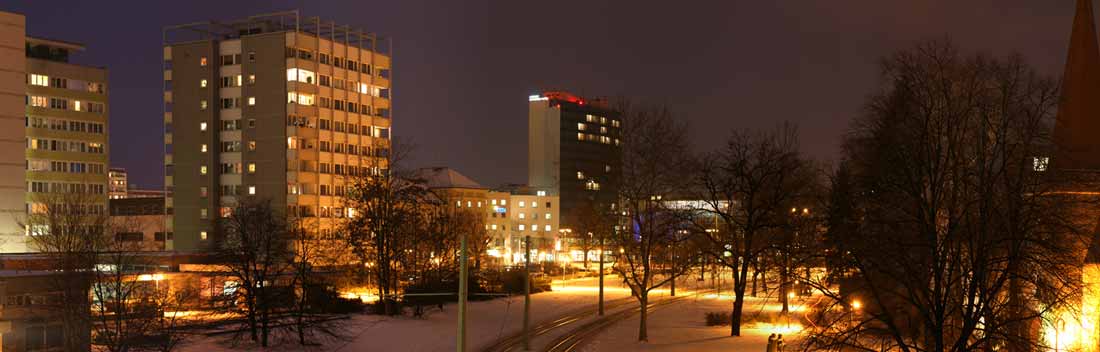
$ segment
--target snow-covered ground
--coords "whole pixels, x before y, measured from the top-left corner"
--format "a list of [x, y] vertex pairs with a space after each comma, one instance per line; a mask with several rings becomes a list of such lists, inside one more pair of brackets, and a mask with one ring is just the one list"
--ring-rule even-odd
[[[331, 351], [454, 351], [457, 344], [457, 305], [448, 303], [441, 312], [435, 307], [430, 308], [424, 318], [402, 317], [387, 317], [376, 315], [354, 315], [342, 326], [348, 337], [342, 341], [333, 341], [309, 349], [301, 348], [292, 343], [282, 343], [268, 350], [275, 351], [296, 351], [300, 350]], [[523, 296], [515, 296], [487, 301], [470, 302], [468, 306], [467, 325], [467, 338], [469, 349], [475, 351], [494, 342], [501, 337], [516, 333], [522, 330]], [[553, 291], [532, 295], [531, 320], [532, 326], [542, 321], [547, 321], [573, 311], [596, 306], [598, 291], [598, 281], [594, 277], [553, 283]], [[182, 351], [212, 352], [240, 350], [254, 350], [253, 346], [237, 339], [242, 344], [232, 348], [234, 340], [231, 335], [205, 337], [183, 346]], [[629, 297], [630, 292], [617, 277], [610, 276], [605, 278], [605, 300]]]
[[[637, 343], [638, 320], [636, 316], [611, 326], [581, 348], [585, 351], [627, 351], [631, 350], [688, 351], [764, 351], [768, 334], [775, 332], [783, 333], [789, 345], [794, 345], [799, 326], [793, 317], [790, 327], [781, 322], [770, 323], [780, 307], [773, 298], [749, 298], [745, 308], [746, 316], [756, 316], [758, 321], [742, 327], [742, 337], [729, 337], [729, 326], [706, 327], [704, 323], [705, 312], [729, 312], [732, 298], [727, 295], [729, 281], [724, 282], [722, 296], [713, 293], [696, 294], [693, 290], [696, 284], [704, 285], [700, 290], [707, 289], [711, 281], [701, 282], [686, 277], [678, 283], [678, 295], [692, 298], [650, 311], [648, 343]], [[376, 315], [355, 315], [341, 324], [346, 338], [305, 349], [292, 342], [280, 342], [267, 350], [276, 351], [454, 351], [457, 344], [457, 305], [448, 303], [441, 312], [435, 307], [430, 308], [424, 317], [387, 317]], [[522, 328], [523, 296], [515, 296], [470, 303], [467, 318], [467, 342], [470, 351], [478, 351], [503, 337], [520, 332]], [[531, 326], [578, 310], [594, 307], [597, 301], [597, 278], [555, 281], [553, 291], [532, 295]], [[246, 338], [236, 338], [230, 334], [201, 338], [188, 344], [180, 350], [204, 352], [258, 350], [257, 346], [249, 344]], [[629, 297], [630, 292], [617, 277], [609, 276], [606, 280], [605, 297], [608, 301]], [[669, 293], [666, 287], [651, 292], [651, 301], [666, 299]], [[564, 332], [559, 331], [534, 340], [533, 347], [538, 347]], [[796, 303], [791, 309], [796, 317], [804, 308]], [[620, 308], [637, 306], [636, 300]]]
[[706, 312], [729, 312], [731, 308], [731, 297], [726, 295], [700, 294], [692, 298], [658, 308], [650, 313], [648, 321], [648, 343], [637, 342], [639, 320], [638, 315], [610, 327], [581, 347], [583, 351], [765, 351], [768, 337], [772, 333], [782, 334], [790, 352], [796, 349], [797, 336], [801, 326], [797, 322], [805, 307], [797, 303], [792, 306], [790, 324], [777, 313], [781, 308], [774, 299], [747, 297], [745, 308], [746, 316], [755, 321], [742, 326], [741, 337], [730, 337], [730, 326], [706, 326], [704, 318]]

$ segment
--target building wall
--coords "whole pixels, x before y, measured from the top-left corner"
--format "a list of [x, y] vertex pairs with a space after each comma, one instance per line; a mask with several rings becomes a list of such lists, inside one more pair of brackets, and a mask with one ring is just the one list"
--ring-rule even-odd
[[555, 107], [551, 107], [548, 99], [542, 98], [529, 101], [529, 152], [528, 162], [529, 174], [528, 185], [531, 187], [549, 190], [551, 195], [559, 195], [561, 177], [560, 173], [561, 121], [561, 110]]
[[25, 107], [26, 61], [24, 44], [25, 40], [25, 19], [22, 15], [0, 11], [0, 252], [25, 251], [25, 246], [22, 239], [24, 232], [16, 220], [24, 216], [25, 206], [24, 202], [26, 185], [25, 160]]
[[[174, 45], [166, 54], [166, 60], [170, 60], [171, 67], [166, 73], [171, 89], [165, 93], [166, 104], [171, 106], [171, 121], [167, 122], [165, 141], [170, 158], [169, 172], [170, 178], [166, 178], [166, 187], [177, 190], [169, 202], [174, 219], [173, 223], [175, 236], [173, 242], [173, 248], [192, 250], [206, 248], [211, 240], [218, 203], [220, 167], [217, 150], [220, 146], [215, 124], [221, 122], [218, 118], [220, 108], [216, 85], [218, 81], [217, 73], [219, 68], [215, 41], [199, 41]], [[200, 84], [204, 79], [207, 83], [206, 88]], [[207, 149], [206, 153], [201, 151], [203, 144]], [[201, 239], [204, 231], [208, 239]], [[201, 129], [202, 124], [207, 125], [206, 130]]]

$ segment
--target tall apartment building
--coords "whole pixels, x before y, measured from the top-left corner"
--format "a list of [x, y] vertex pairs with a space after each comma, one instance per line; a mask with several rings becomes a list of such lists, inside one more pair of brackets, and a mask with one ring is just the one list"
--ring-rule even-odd
[[85, 50], [81, 44], [26, 36], [24, 15], [0, 11], [0, 252], [24, 252], [34, 250], [27, 245], [26, 230], [17, 224], [27, 211], [41, 210], [46, 192], [88, 194], [81, 199], [83, 210], [106, 215], [108, 148], [108, 97], [106, 87], [108, 76], [107, 69], [74, 64], [69, 61], [71, 52]]
[[108, 172], [108, 195], [109, 199], [121, 199], [128, 198], [128, 175], [125, 169], [121, 168], [110, 168]]
[[587, 99], [565, 92], [545, 92], [540, 95], [529, 96], [529, 185], [532, 189], [547, 190], [550, 195], [560, 197], [562, 218], [560, 226], [566, 229], [576, 226], [582, 209], [592, 209], [587, 206], [610, 208], [617, 200], [617, 196], [621, 163], [620, 136], [621, 121], [620, 114], [609, 108], [605, 100]]
[[297, 11], [248, 17], [238, 21], [181, 25], [166, 28], [164, 46], [166, 175], [167, 211], [172, 213], [170, 227], [174, 233], [169, 248], [177, 250], [201, 250], [216, 242], [215, 221], [229, 212], [242, 197], [265, 199], [312, 224], [322, 232], [346, 213], [338, 196], [343, 193], [347, 176], [385, 172], [384, 156], [389, 153], [391, 95], [389, 42], [374, 34], [314, 18], [302, 19]]

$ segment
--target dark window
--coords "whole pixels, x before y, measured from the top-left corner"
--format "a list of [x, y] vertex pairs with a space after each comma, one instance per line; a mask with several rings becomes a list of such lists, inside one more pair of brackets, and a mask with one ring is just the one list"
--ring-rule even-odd
[[143, 240], [143, 233], [137, 232], [123, 232], [119, 233], [116, 233], [116, 241], [125, 242], [139, 242]]

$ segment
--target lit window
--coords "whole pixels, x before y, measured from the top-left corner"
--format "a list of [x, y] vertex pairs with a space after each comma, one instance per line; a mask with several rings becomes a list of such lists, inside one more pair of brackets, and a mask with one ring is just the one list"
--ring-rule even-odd
[[537, 196], [546, 196], [546, 191], [543, 191], [541, 190], [536, 192]]
[[200, 239], [203, 240], [207, 240], [208, 236], [207, 232], [205, 231], [201, 231], [200, 234]]
[[456, 207], [461, 207], [462, 203], [461, 205], [461, 201], [456, 201]]
[[525, 229], [525, 225], [523, 224], [519, 224], [518, 226], [518, 230], [520, 231], [524, 231]]
[[74, 101], [74, 111], [82, 111], [82, 105], [80, 101]]
[[519, 203], [519, 207], [521, 208], [525, 207], [525, 201], [520, 201]]
[[202, 88], [206, 88], [208, 84], [208, 81], [206, 79], [202, 79], [200, 82], [200, 87]]
[[206, 153], [208, 151], [208, 147], [207, 144], [201, 144], [201, 152]]
[[249, 106], [253, 106], [256, 104], [256, 100], [255, 97], [248, 97], [248, 104]]
[[207, 123], [205, 122], [200, 122], [200, 130], [202, 131], [206, 131], [207, 129]]
[[1046, 171], [1049, 166], [1049, 157], [1033, 157], [1033, 167], [1034, 171], [1041, 172]]
[[585, 177], [584, 173], [582, 171], [578, 171], [576, 175], [577, 179], [579, 180], [583, 180]]
[[208, 57], [203, 56], [201, 57], [200, 58], [200, 66], [207, 66], [208, 61], [207, 58]]
[[580, 141], [584, 141], [585, 139], [585, 134], [583, 133], [578, 133], [577, 135], [577, 139]]
[[207, 171], [207, 166], [201, 166], [200, 169], [200, 174], [202, 175], [206, 175], [208, 170]]
[[472, 203], [471, 201], [467, 201], [467, 202], [466, 206], [468, 207], [472, 207]]
[[251, 84], [255, 84], [256, 80], [256, 76], [254, 74], [250, 74], [248, 77], [248, 84], [253, 85]]
[[607, 133], [607, 128], [602, 126], [600, 128], [600, 133], [605, 134]]
[[496, 230], [498, 229], [498, 225], [496, 224], [492, 224], [491, 227], [492, 230]]
[[503, 199], [501, 200], [500, 201], [500, 205], [504, 206], [507, 205], [507, 201]]
[[545, 215], [545, 219], [549, 220], [550, 218], [551, 220], [551, 213], [546, 213]]
[[480, 201], [477, 202], [477, 207], [480, 207], [478, 208], [482, 207], [482, 202]]
[[519, 219], [525, 219], [526, 217], [525, 213], [520, 212], [519, 215]]
[[535, 201], [533, 201], [530, 203], [532, 208], [536, 208], [538, 203]]
[[248, 150], [251, 151], [255, 151], [256, 149], [256, 141], [249, 141], [248, 144]]
[[208, 209], [206, 208], [201, 208], [200, 211], [200, 218], [203, 219], [207, 219], [208, 217]]
[[544, 227], [544, 231], [549, 231], [547, 232], [551, 231], [551, 225], [545, 225]]
[[206, 110], [208, 106], [208, 102], [205, 100], [201, 100], [200, 103], [200, 109], [202, 110]]
[[256, 164], [254, 163], [249, 163], [248, 166], [248, 172], [251, 173], [255, 173], [256, 171]]
[[611, 170], [611, 166], [609, 165], [605, 165], [605, 172], [610, 172]]
[[242, 75], [237, 75], [235, 76], [236, 80], [236, 86], [241, 86], [242, 84]]
[[251, 195], [255, 195], [256, 193], [256, 187], [254, 186], [249, 186], [248, 190], [248, 194]]
[[48, 76], [44, 75], [32, 74], [30, 76], [30, 83], [33, 85], [44, 86], [48, 86], [49, 84], [49, 80]]
[[495, 199], [491, 200], [491, 205], [495, 205], [493, 206], [497, 205], [497, 201], [498, 200]]
[[585, 131], [586, 129], [586, 125], [583, 123], [578, 123], [577, 125], [577, 129], [580, 131]]

